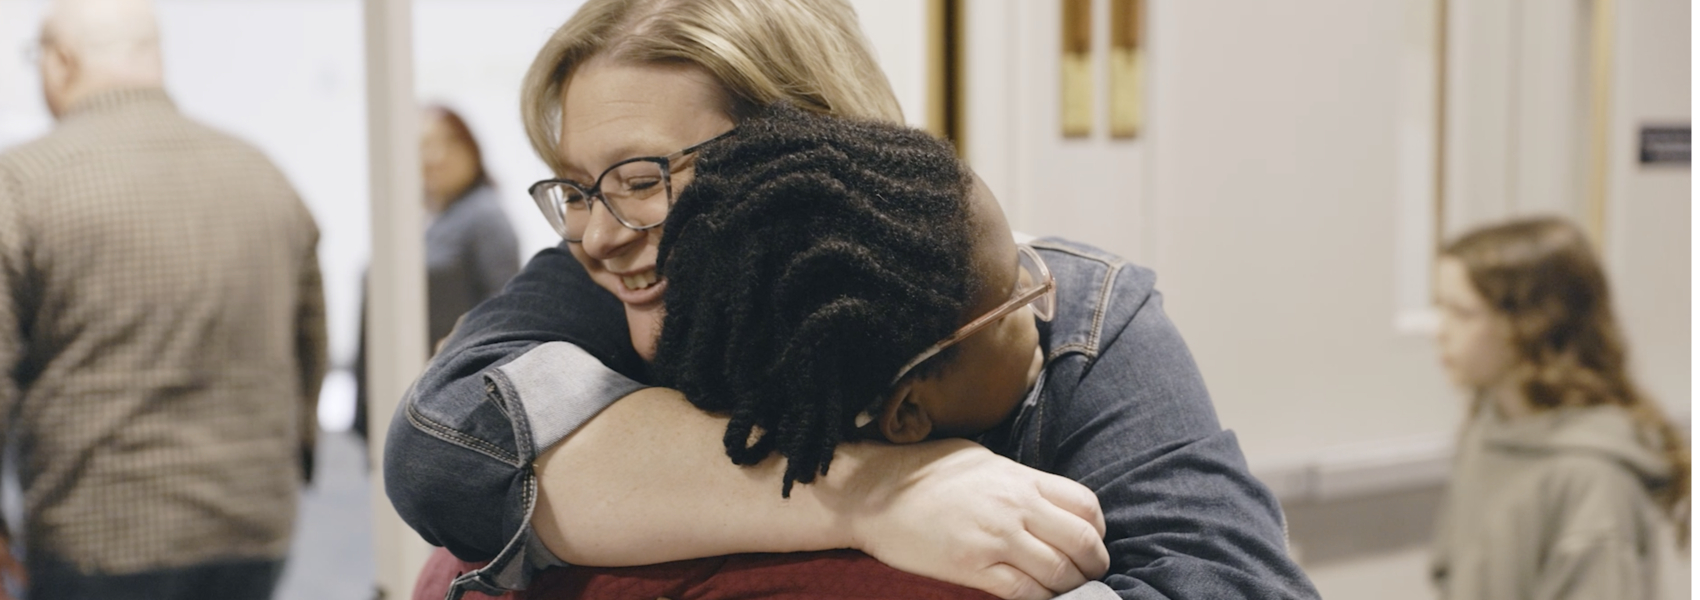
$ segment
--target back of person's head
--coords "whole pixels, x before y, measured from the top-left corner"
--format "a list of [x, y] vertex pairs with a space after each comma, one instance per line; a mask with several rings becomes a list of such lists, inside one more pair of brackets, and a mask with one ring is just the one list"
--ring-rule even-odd
[[537, 154], [558, 174], [562, 169], [555, 151], [559, 136], [561, 88], [579, 66], [596, 57], [638, 64], [692, 64], [706, 69], [724, 87], [729, 114], [736, 120], [766, 105], [782, 100], [816, 112], [903, 122], [900, 107], [862, 34], [853, 8], [844, 0], [589, 0], [546, 42], [525, 75], [520, 108], [530, 140]]
[[856, 415], [877, 404], [904, 362], [957, 328], [978, 284], [970, 257], [973, 242], [969, 224], [971, 176], [945, 143], [920, 131], [872, 120], [832, 118], [780, 104], [740, 124], [735, 134], [702, 148], [692, 184], [683, 191], [665, 223], [658, 264], [669, 282], [655, 364], [662, 379], [704, 410], [731, 415], [724, 445], [734, 463], [756, 464], [776, 451], [788, 460], [783, 491], [788, 494], [793, 481], [810, 482], [829, 466], [835, 447], [854, 432]]
[[159, 47], [159, 33], [152, 0], [54, 0], [42, 28], [44, 91], [48, 94], [50, 107], [56, 115], [61, 114], [66, 105], [89, 94], [111, 89], [135, 87], [157, 87], [163, 84], [162, 62]]
[[1658, 496], [1686, 530], [1690, 456], [1687, 443], [1656, 403], [1641, 393], [1628, 376], [1624, 343], [1612, 308], [1606, 276], [1584, 233], [1570, 221], [1551, 216], [1517, 220], [1470, 231], [1442, 248], [1441, 256], [1459, 260], [1470, 282], [1491, 309], [1508, 319], [1512, 348], [1517, 363], [1509, 373], [1531, 407], [1540, 410], [1577, 406], [1616, 405], [1626, 409], [1671, 464], [1673, 477]]

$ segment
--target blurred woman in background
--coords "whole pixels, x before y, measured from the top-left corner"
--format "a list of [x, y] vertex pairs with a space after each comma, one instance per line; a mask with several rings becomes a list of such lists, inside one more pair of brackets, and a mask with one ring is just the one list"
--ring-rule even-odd
[[1459, 447], [1454, 472], [1438, 521], [1431, 575], [1443, 599], [1641, 599], [1659, 597], [1659, 558], [1672, 548], [1671, 529], [1685, 546], [1689, 521], [1690, 459], [1688, 443], [1652, 399], [1643, 395], [1628, 377], [1623, 342], [1612, 310], [1606, 279], [1583, 233], [1569, 221], [1539, 217], [1471, 231], [1444, 248], [1437, 263], [1436, 293], [1441, 314], [1438, 347], [1450, 379], [1474, 395]]
[[[422, 110], [420, 153], [425, 207], [430, 220], [424, 244], [427, 279], [428, 344], [432, 349], [451, 332], [460, 316], [499, 291], [520, 270], [517, 235], [500, 204], [497, 190], [484, 167], [479, 144], [462, 117], [447, 106], [433, 105]], [[355, 372], [358, 383], [355, 431], [364, 438], [367, 432], [365, 369], [365, 317], [363, 301], [360, 340]]]
[[428, 341], [433, 347], [450, 333], [458, 318], [480, 302], [494, 295], [520, 270], [517, 236], [500, 203], [496, 189], [484, 168], [480, 147], [463, 119], [452, 110], [440, 105], [424, 109], [420, 150], [423, 169], [424, 201], [432, 222], [426, 232], [426, 264], [428, 283]]

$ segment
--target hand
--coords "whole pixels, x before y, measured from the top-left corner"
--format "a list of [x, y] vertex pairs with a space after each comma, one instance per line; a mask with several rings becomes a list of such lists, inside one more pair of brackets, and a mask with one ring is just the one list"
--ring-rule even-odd
[[848, 519], [854, 546], [895, 568], [978, 589], [1009, 600], [1047, 599], [1104, 575], [1110, 561], [1103, 540], [1105, 521], [1096, 497], [1090, 490], [1073, 481], [1026, 467], [965, 440], [943, 440], [913, 445], [852, 444], [839, 447], [842, 454], [858, 455], [850, 475], [843, 481], [842, 512]]
[[318, 435], [318, 426], [315, 409], [303, 417], [301, 427], [298, 451], [303, 486], [310, 486], [313, 481], [316, 463], [316, 446]]
[[304, 486], [312, 484], [315, 470], [315, 449], [314, 445], [308, 444], [303, 444], [300, 448], [300, 461], [302, 477]]
[[[0, 575], [10, 582], [14, 583], [19, 590], [27, 589], [27, 573], [22, 562], [18, 560], [12, 552], [9, 536], [0, 532]], [[0, 585], [0, 600], [16, 600], [9, 592], [5, 585]]]

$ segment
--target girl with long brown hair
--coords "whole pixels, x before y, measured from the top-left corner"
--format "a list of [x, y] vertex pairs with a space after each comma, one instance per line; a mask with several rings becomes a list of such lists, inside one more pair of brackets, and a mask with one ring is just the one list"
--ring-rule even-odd
[[1453, 382], [1474, 394], [1437, 530], [1432, 576], [1443, 598], [1454, 600], [1518, 598], [1592, 598], [1637, 599], [1658, 597], [1660, 555], [1672, 546], [1670, 531], [1685, 545], [1689, 521], [1690, 455], [1686, 439], [1651, 398], [1644, 396], [1627, 374], [1625, 346], [1612, 310], [1606, 278], [1584, 234], [1570, 222], [1556, 218], [1530, 218], [1471, 231], [1443, 248], [1437, 263], [1436, 294], [1441, 314], [1438, 344], [1443, 363]]

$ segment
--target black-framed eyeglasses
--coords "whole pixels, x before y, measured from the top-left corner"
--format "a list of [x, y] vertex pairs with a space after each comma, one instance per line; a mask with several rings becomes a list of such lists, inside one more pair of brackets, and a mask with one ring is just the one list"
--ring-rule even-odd
[[1030, 245], [1020, 244], [1018, 248], [1019, 274], [1018, 283], [1010, 299], [1000, 306], [973, 320], [942, 340], [924, 350], [905, 364], [897, 373], [889, 385], [896, 385], [916, 367], [948, 348], [960, 342], [1009, 314], [1029, 304], [1033, 305], [1035, 317], [1047, 322], [1054, 316], [1055, 304], [1055, 281], [1047, 266], [1037, 252]]
[[665, 156], [639, 157], [622, 160], [609, 167], [588, 187], [567, 179], [545, 179], [534, 184], [527, 190], [551, 226], [568, 242], [581, 242], [589, 222], [594, 201], [598, 200], [621, 225], [637, 231], [652, 229], [664, 222], [675, 198], [671, 177], [675, 164], [708, 144], [735, 134], [734, 129]]

